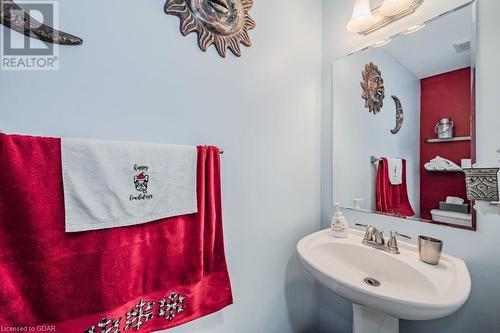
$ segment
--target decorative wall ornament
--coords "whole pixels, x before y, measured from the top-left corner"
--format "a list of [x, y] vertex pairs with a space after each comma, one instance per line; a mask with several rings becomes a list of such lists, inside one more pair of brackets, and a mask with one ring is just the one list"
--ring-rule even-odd
[[384, 82], [380, 71], [377, 66], [371, 62], [365, 66], [365, 68], [362, 73], [363, 81], [361, 81], [361, 86], [363, 90], [362, 98], [365, 99], [365, 107], [369, 109], [373, 114], [377, 114], [383, 106], [383, 100], [385, 96], [385, 91]]
[[394, 129], [392, 130], [391, 131], [392, 134], [397, 134], [400, 130], [403, 124], [404, 118], [404, 113], [401, 102], [400, 101], [398, 97], [394, 95], [391, 95], [391, 96], [395, 102], [396, 106], [396, 125]]
[[251, 29], [255, 28], [256, 24], [254, 20], [250, 17], [248, 11], [253, 7], [253, 0], [167, 0], [164, 7], [165, 13], [168, 14], [178, 16], [180, 20], [180, 32], [185, 36], [192, 32], [197, 33], [199, 47], [205, 52], [213, 43], [221, 57], [225, 57], [228, 47], [237, 57], [241, 56], [240, 43], [248, 47], [252, 45], [248, 32]]
[[0, 0], [0, 24], [1, 24], [20, 33], [32, 38], [41, 40], [45, 42], [64, 45], [80, 45], [84, 42], [82, 39], [73, 35], [60, 31], [56, 30], [51, 27], [41, 23], [29, 15], [23, 10], [12, 0]]
[[469, 200], [487, 201], [494, 202], [499, 201], [498, 174], [499, 168], [463, 168], [466, 177], [467, 195]]

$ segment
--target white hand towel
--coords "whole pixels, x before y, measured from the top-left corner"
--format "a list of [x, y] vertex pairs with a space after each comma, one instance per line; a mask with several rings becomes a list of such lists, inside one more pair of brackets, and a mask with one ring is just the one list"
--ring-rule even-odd
[[391, 184], [394, 185], [398, 185], [402, 184], [402, 161], [401, 159], [393, 158], [388, 158], [388, 163], [389, 179]]
[[426, 164], [425, 162], [424, 168], [429, 171], [434, 171], [436, 170], [435, 165], [435, 164], [431, 162], [427, 162]]
[[67, 232], [85, 231], [140, 224], [168, 217], [193, 213], [197, 212], [196, 185], [197, 149], [193, 146], [187, 146], [77, 139], [62, 139], [61, 144], [65, 210], [65, 228]]
[[460, 166], [459, 166], [453, 162], [447, 159], [445, 159], [439, 156], [437, 156], [424, 165], [425, 169], [431, 171], [458, 171], [462, 170]]

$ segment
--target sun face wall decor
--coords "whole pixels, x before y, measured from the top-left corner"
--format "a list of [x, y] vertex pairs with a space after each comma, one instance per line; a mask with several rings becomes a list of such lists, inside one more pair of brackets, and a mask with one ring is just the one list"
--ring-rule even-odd
[[385, 91], [384, 82], [380, 71], [377, 66], [370, 62], [370, 63], [366, 65], [362, 73], [363, 82], [361, 80], [361, 86], [363, 90], [362, 97], [365, 101], [365, 107], [369, 109], [373, 114], [377, 114], [383, 106], [383, 102], [385, 95]]
[[240, 43], [248, 47], [252, 45], [248, 32], [251, 29], [255, 28], [256, 24], [254, 20], [250, 17], [248, 11], [253, 7], [253, 0], [167, 0], [164, 8], [166, 14], [178, 16], [180, 20], [180, 31], [185, 36], [192, 32], [197, 33], [199, 47], [205, 52], [213, 43], [221, 57], [225, 57], [228, 47], [235, 56], [241, 56], [241, 52]]

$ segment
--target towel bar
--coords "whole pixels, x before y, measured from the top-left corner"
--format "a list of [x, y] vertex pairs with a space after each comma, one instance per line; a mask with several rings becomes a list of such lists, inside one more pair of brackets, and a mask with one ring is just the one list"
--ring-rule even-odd
[[[225, 154], [224, 153], [224, 150], [222, 148], [218, 147], [219, 153], [221, 155]], [[4, 133], [3, 132], [0, 128], [0, 133]]]

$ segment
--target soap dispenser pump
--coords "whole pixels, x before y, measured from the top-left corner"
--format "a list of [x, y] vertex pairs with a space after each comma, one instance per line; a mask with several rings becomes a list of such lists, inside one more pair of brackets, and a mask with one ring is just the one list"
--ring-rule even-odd
[[349, 235], [349, 227], [347, 223], [346, 219], [340, 210], [340, 203], [334, 203], [335, 211], [333, 218], [332, 216], [331, 225], [331, 229], [334, 237], [341, 238], [347, 238]]

